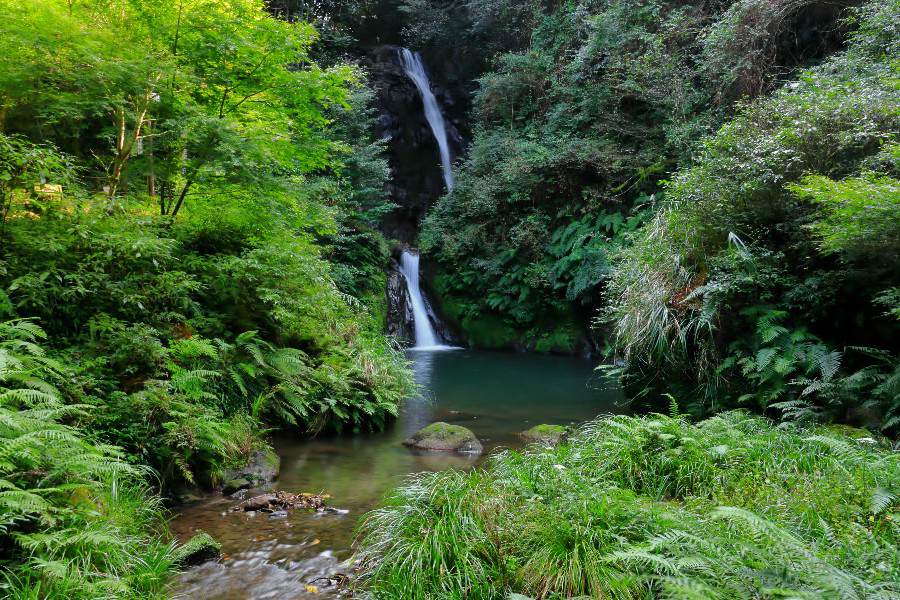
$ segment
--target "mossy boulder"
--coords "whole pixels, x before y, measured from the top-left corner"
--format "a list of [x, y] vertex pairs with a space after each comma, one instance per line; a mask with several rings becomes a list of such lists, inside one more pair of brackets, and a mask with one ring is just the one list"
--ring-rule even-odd
[[545, 424], [540, 424], [520, 433], [519, 437], [527, 443], [541, 443], [551, 445], [555, 445], [565, 441], [568, 434], [568, 430], [565, 426]]
[[404, 442], [405, 446], [426, 450], [456, 452], [474, 454], [479, 454], [483, 452], [483, 446], [471, 430], [461, 426], [449, 424], [445, 422], [437, 422], [429, 425], [420, 430]]
[[886, 447], [891, 447], [891, 441], [880, 434], [865, 428], [854, 427], [846, 424], [830, 424], [823, 427], [824, 431], [831, 435], [845, 437], [864, 444], [871, 444]]
[[[228, 482], [222, 492], [229, 494], [241, 489], [263, 485], [276, 480], [280, 472], [280, 457], [270, 449], [265, 449], [254, 452], [246, 464], [239, 467], [226, 470], [222, 481]], [[232, 483], [239, 486], [228, 491]], [[242, 480], [249, 482], [249, 485], [243, 485]]]
[[226, 495], [232, 494], [238, 491], [251, 488], [254, 484], [251, 481], [243, 477], [229, 480], [224, 484], [222, 492]]
[[844, 424], [830, 424], [823, 427], [826, 431], [832, 434], [855, 439], [872, 438], [873, 434], [869, 430]]
[[175, 551], [175, 562], [182, 566], [192, 566], [205, 562], [218, 559], [222, 556], [221, 545], [211, 535], [199, 529], [196, 534], [186, 543], [178, 547]]

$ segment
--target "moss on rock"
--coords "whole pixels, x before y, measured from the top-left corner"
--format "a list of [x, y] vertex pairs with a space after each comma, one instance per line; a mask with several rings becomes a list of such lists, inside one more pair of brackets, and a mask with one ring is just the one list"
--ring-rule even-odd
[[564, 441], [568, 433], [568, 429], [564, 426], [547, 424], [540, 424], [518, 434], [526, 443], [540, 443], [552, 445], [558, 444]]
[[224, 495], [229, 495], [241, 490], [247, 489], [252, 487], [253, 483], [247, 479], [242, 477], [243, 478], [238, 478], [232, 479], [225, 483], [222, 491]]
[[251, 484], [243, 487], [251, 487], [268, 483], [276, 480], [280, 472], [280, 457], [272, 450], [267, 448], [253, 453], [249, 458], [247, 463], [238, 467], [226, 470], [223, 480], [230, 483], [242, 480], [247, 480]]
[[404, 445], [420, 449], [442, 451], [452, 451], [466, 453], [479, 454], [483, 452], [483, 446], [471, 430], [461, 426], [449, 424], [445, 422], [436, 422], [425, 427], [406, 440]]
[[182, 566], [190, 566], [217, 559], [222, 555], [220, 543], [207, 533], [199, 529], [196, 534], [186, 543], [178, 547], [175, 551], [175, 562]]

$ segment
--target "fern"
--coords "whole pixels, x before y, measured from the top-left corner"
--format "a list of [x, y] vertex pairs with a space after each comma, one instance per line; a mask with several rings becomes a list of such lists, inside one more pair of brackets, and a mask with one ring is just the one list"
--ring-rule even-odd
[[[70, 597], [74, 598], [113, 597], [132, 594], [124, 577], [136, 567], [132, 559], [154, 540], [145, 531], [125, 531], [117, 522], [120, 512], [134, 511], [130, 504], [144, 504], [149, 512], [157, 509], [152, 496], [140, 486], [141, 471], [123, 462], [119, 449], [89, 442], [81, 431], [66, 423], [75, 415], [84, 414], [85, 406], [64, 406], [58, 391], [41, 377], [56, 377], [60, 369], [33, 342], [45, 338], [39, 328], [29, 322], [18, 321], [0, 324], [0, 451], [0, 538], [4, 546], [5, 565], [0, 565], [0, 587], [16, 597]], [[133, 519], [143, 519], [134, 513]]]
[[873, 493], [870, 508], [871, 512], [875, 515], [879, 515], [896, 503], [900, 497], [898, 494], [900, 490], [891, 491], [878, 487]]

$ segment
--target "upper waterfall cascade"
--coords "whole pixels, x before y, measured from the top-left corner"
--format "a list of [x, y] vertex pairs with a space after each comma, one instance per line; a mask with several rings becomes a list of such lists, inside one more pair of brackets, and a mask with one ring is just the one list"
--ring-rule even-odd
[[448, 191], [453, 189], [455, 183], [452, 170], [450, 151], [446, 124], [442, 113], [435, 96], [431, 89], [431, 85], [421, 57], [419, 53], [403, 48], [400, 52], [401, 63], [407, 76], [413, 81], [419, 92], [423, 103], [425, 115], [439, 147], [443, 177]]

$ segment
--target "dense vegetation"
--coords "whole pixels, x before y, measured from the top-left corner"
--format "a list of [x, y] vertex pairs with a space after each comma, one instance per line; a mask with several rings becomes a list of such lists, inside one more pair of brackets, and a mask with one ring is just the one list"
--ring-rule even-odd
[[771, 90], [779, 76], [834, 49], [840, 41], [839, 5], [810, 2], [780, 2], [770, 9], [767, 3], [747, 2], [684, 3], [659, 0], [648, 2], [565, 2], [549, 9], [543, 3], [496, 0], [456, 3], [442, 11], [439, 2], [408, 2], [415, 15], [408, 32], [418, 44], [448, 45], [447, 27], [429, 27], [442, 18], [467, 25], [456, 34], [487, 53], [480, 58], [492, 67], [480, 77], [473, 110], [474, 140], [459, 173], [457, 190], [440, 200], [425, 222], [421, 244], [441, 265], [435, 286], [447, 309], [476, 344], [503, 346], [520, 337], [536, 349], [572, 350], [604, 299], [602, 290], [610, 270], [610, 257], [628, 234], [651, 216], [661, 180], [689, 160], [705, 135], [713, 131], [733, 110], [735, 102]]
[[897, 234], [897, 4], [888, 0], [855, 7], [813, 2], [630, 3], [569, 2], [558, 4], [494, 2], [406, 2], [412, 17], [406, 34], [418, 43], [440, 47], [455, 35], [469, 41], [489, 70], [479, 78], [473, 109], [474, 141], [459, 169], [457, 189], [441, 198], [425, 220], [421, 245], [437, 262], [434, 284], [443, 308], [473, 345], [578, 351], [588, 323], [595, 321], [594, 343], [607, 354], [632, 395], [658, 399], [660, 391], [676, 391], [697, 416], [723, 407], [746, 406], [780, 417], [838, 418], [895, 427], [898, 407]]
[[893, 431], [900, 422], [900, 363], [897, 358], [897, 303], [900, 200], [898, 193], [897, 99], [898, 4], [872, 3], [854, 13], [858, 26], [847, 49], [773, 94], [746, 107], [706, 143], [692, 167], [678, 172], [664, 185], [664, 200], [655, 218], [630, 239], [635, 243], [619, 255], [609, 286], [611, 305], [607, 315], [623, 358], [626, 381], [657, 388], [674, 368], [669, 387], [680, 381], [698, 411], [739, 404], [785, 418], [856, 419]]
[[691, 426], [682, 416], [607, 417], [586, 425], [564, 446], [498, 454], [485, 470], [418, 475], [388, 498], [384, 507], [370, 514], [363, 528], [369, 585], [375, 598], [433, 599], [626, 598], [732, 599], [737, 598], [895, 598], [900, 592], [900, 562], [896, 551], [900, 530], [892, 504], [897, 502], [900, 456], [871, 439], [858, 441], [833, 432], [778, 428], [762, 418], [732, 411]]
[[163, 597], [160, 593], [175, 562], [174, 546], [162, 537], [161, 503], [148, 486], [147, 471], [126, 461], [120, 449], [95, 442], [80, 425], [94, 407], [66, 402], [65, 396], [52, 384], [64, 379], [64, 366], [46, 355], [40, 344], [46, 335], [33, 323], [21, 320], [0, 324], [0, 498], [0, 534], [4, 542], [0, 560], [4, 561], [0, 582], [5, 598], [146, 598]]
[[389, 206], [382, 192], [388, 169], [379, 143], [370, 138], [371, 96], [354, 66], [311, 59], [316, 32], [309, 24], [271, 19], [261, 0], [59, 1], [18, 2], [1, 1], [0, 46], [0, 303], [3, 391], [0, 395], [0, 565], [3, 596], [29, 598], [145, 598], [160, 594], [175, 560], [162, 534], [157, 492], [171, 493], [189, 484], [215, 484], [222, 472], [265, 445], [265, 428], [280, 427], [298, 431], [377, 429], [385, 425], [412, 384], [403, 358], [384, 336], [386, 241], [373, 227]]

